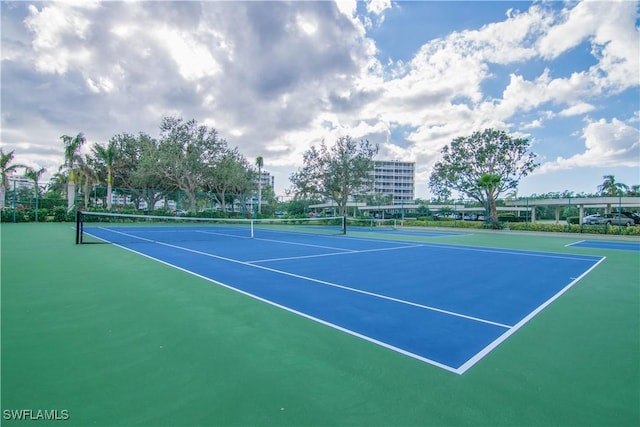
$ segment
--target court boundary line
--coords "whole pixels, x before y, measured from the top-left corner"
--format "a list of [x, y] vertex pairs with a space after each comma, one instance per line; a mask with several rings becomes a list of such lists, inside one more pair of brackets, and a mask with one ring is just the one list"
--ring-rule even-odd
[[[470, 246], [454, 244], [427, 242], [420, 242], [420, 246], [439, 248], [455, 249], [457, 250], [505, 254], [516, 255], [523, 256], [521, 255], [548, 258], [552, 258], [585, 261], [593, 261], [600, 257], [596, 255], [582, 254], [574, 254], [558, 252], [547, 252], [535, 251], [524, 249], [511, 249], [495, 248], [483, 246]], [[359, 240], [380, 242], [380, 241], [401, 243], [408, 243], [407, 241], [386, 239], [364, 238], [358, 237]]]
[[450, 372], [459, 374], [458, 369], [419, 355], [368, 336], [297, 310], [235, 287], [184, 268], [136, 250], [114, 243], [115, 246], [176, 269], [227, 289], [241, 294], [310, 320], [356, 337], [412, 358], [428, 364], [432, 365]]
[[458, 368], [459, 374], [463, 374], [481, 360], [499, 345], [506, 340], [541, 312], [547, 307], [554, 302], [603, 262], [607, 258], [603, 256], [592, 266], [547, 300], [540, 305], [502, 335], [496, 339]]
[[[422, 246], [429, 247], [441, 248], [492, 253], [532, 256], [546, 258], [552, 258], [585, 261], [593, 261], [599, 259], [598, 255], [578, 254], [570, 254], [559, 252], [547, 252], [535, 251], [524, 249], [512, 249], [496, 248], [484, 246], [471, 246], [456, 244], [425, 242], [416, 242], [403, 240], [389, 239], [383, 239], [367, 237], [357, 237], [346, 235], [316, 234], [303, 233], [302, 234], [317, 236], [322, 238], [358, 240], [372, 242], [392, 242], [400, 244], [406, 244], [410, 243]], [[104, 227], [95, 227], [103, 230], [129, 236], [134, 238], [151, 242], [163, 243], [161, 242], [120, 232], [115, 229]], [[248, 236], [237, 236], [232, 234], [214, 233], [220, 235], [251, 240], [256, 240], [261, 238], [252, 238]], [[282, 243], [292, 243], [285, 240], [269, 239], [261, 239]], [[282, 234], [301, 234], [292, 231], [286, 231]], [[110, 243], [115, 244], [106, 240], [100, 239]], [[273, 232], [277, 232], [274, 230], [267, 230]], [[84, 232], [90, 234], [89, 230]], [[347, 248], [342, 250], [348, 251]]]
[[[416, 307], [436, 312], [466, 319], [507, 329], [513, 326], [501, 323], [464, 314], [446, 310], [401, 299], [355, 288], [339, 284], [276, 269], [262, 265], [249, 263], [249, 262], [226, 257], [164, 242], [159, 242], [143, 238], [139, 238], [148, 242], [177, 249], [182, 250], [200, 255], [267, 271], [333, 287], [385, 300]], [[117, 231], [113, 231], [118, 234], [129, 235], [124, 233]], [[120, 247], [122, 245], [115, 245]]]
[[635, 248], [640, 246], [640, 242], [632, 241], [623, 241], [601, 240], [594, 240], [585, 239], [567, 244], [565, 247], [591, 249], [609, 250], [620, 251], [639, 251]]
[[564, 245], [564, 247], [572, 247], [573, 245], [577, 245], [579, 244], [587, 241], [588, 240], [585, 239], [581, 240]]
[[[358, 254], [365, 253], [388, 251], [414, 248], [418, 247], [422, 247], [424, 245], [417, 244], [415, 245], [411, 245], [395, 247], [381, 248], [372, 249], [364, 250], [351, 250], [343, 252], [310, 255], [287, 257], [257, 260], [245, 261], [250, 264], [264, 263], [268, 262], [281, 261], [301, 259], [322, 257], [331, 256], [341, 256]], [[321, 248], [329, 248], [322, 246], [315, 246]], [[314, 247], [314, 245], [310, 245], [308, 246]]]
[[[605, 260], [606, 256], [601, 257], [589, 255], [574, 257], [555, 256], [562, 253], [551, 253], [551, 258], [592, 261], [597, 262], [559, 291], [536, 308], [514, 325], [507, 325], [457, 313], [386, 296], [292, 273], [192, 249], [163, 242], [156, 241], [131, 235], [110, 229], [104, 227], [104, 230], [129, 236], [149, 242], [214, 258], [229, 262], [235, 263], [334, 287], [428, 310], [489, 324], [507, 329], [505, 332], [457, 368], [452, 367], [368, 336], [272, 301], [211, 278], [202, 275], [187, 269], [116, 243], [111, 243], [115, 246], [140, 255], [234, 291], [271, 305], [365, 340], [375, 344], [459, 375], [463, 374], [487, 356], [492, 351], [564, 294]], [[515, 251], [487, 248], [486, 252], [493, 252], [516, 255], [544, 256], [544, 253], [522, 250]], [[463, 250], [467, 249], [485, 252], [483, 247], [478, 248], [455, 245], [423, 244], [405, 247], [446, 247]], [[380, 241], [380, 239], [365, 239], [364, 240]]]

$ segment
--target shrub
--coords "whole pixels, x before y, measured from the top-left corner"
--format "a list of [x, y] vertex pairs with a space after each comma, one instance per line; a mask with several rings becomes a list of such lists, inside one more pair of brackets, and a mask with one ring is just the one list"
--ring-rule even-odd
[[580, 217], [578, 216], [572, 216], [570, 217], [569, 217], [565, 220], [570, 224], [575, 225], [579, 225], [580, 223]]
[[3, 209], [1, 216], [1, 222], [26, 222], [24, 211], [17, 210], [11, 209], [13, 208]]
[[58, 206], [53, 209], [54, 222], [63, 222], [67, 221], [67, 215], [66, 208], [62, 206]]

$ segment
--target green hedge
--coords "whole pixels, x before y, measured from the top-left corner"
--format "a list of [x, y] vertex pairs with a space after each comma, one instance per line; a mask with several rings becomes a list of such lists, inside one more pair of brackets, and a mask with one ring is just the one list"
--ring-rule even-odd
[[[640, 226], [628, 226], [586, 225], [559, 223], [560, 224], [512, 222], [499, 223], [499, 226], [504, 229], [519, 231], [552, 232], [599, 234], [626, 235], [640, 235]], [[493, 224], [488, 224], [482, 221], [425, 220], [420, 218], [415, 220], [405, 220], [403, 225], [410, 227], [443, 227], [472, 229], [493, 228]]]
[[528, 223], [508, 223], [507, 227], [511, 230], [547, 232], [561, 232], [576, 233], [599, 234], [626, 235], [640, 235], [640, 226], [627, 226], [591, 225], [568, 224]]

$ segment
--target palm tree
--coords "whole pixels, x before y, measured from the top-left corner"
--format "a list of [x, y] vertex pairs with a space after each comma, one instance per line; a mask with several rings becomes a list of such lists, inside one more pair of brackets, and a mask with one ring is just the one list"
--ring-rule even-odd
[[112, 196], [113, 174], [117, 156], [117, 151], [116, 146], [113, 140], [110, 140], [106, 147], [98, 144], [95, 145], [92, 150], [96, 159], [106, 167], [107, 175], [107, 209], [111, 209], [112, 205]]
[[627, 193], [627, 196], [640, 196], [640, 185], [632, 185], [629, 189]]
[[86, 139], [83, 133], [78, 133], [77, 136], [73, 137], [66, 135], [61, 136], [64, 146], [64, 164], [62, 168], [68, 170], [69, 177], [67, 187], [67, 199], [68, 203], [67, 210], [69, 212], [74, 208], [75, 194], [75, 186], [77, 178], [77, 173], [78, 165], [83, 161], [79, 154], [82, 146], [86, 141]]
[[30, 179], [34, 181], [35, 211], [35, 222], [38, 222], [38, 211], [39, 189], [39, 180], [46, 170], [45, 168], [41, 168], [37, 170], [29, 167], [25, 171], [25, 176]]
[[264, 165], [263, 157], [259, 155], [256, 159], [256, 164], [258, 168], [258, 214], [262, 213], [261, 212], [262, 184], [261, 186], [262, 178], [261, 173], [263, 165]]
[[97, 174], [94, 168], [94, 162], [88, 154], [84, 159], [80, 159], [78, 166], [78, 181], [83, 184], [84, 204], [85, 208], [89, 206], [89, 187], [93, 184], [98, 182]]
[[4, 209], [5, 205], [5, 191], [8, 187], [8, 177], [12, 174], [19, 168], [24, 167], [23, 165], [16, 164], [10, 165], [14, 157], [14, 151], [9, 151], [11, 152], [5, 154], [1, 148], [0, 150], [0, 174], [1, 178], [0, 187], [0, 210]]
[[611, 196], [613, 197], [618, 196], [622, 196], [629, 188], [626, 184], [620, 183], [615, 181], [615, 175], [606, 175], [602, 177], [604, 180], [602, 184], [598, 186], [598, 191], [600, 195], [605, 196]]
[[54, 192], [58, 194], [62, 197], [66, 197], [65, 190], [66, 185], [67, 187], [68, 181], [68, 177], [65, 173], [57, 172], [52, 175], [50, 179], [47, 187], [49, 192]]

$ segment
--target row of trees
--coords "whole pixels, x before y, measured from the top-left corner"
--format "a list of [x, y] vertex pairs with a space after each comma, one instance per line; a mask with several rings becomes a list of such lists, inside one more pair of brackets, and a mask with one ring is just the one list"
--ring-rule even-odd
[[[86, 143], [85, 135], [80, 133], [75, 136], [62, 135], [61, 140], [64, 146], [64, 163], [50, 181], [49, 187], [59, 189], [66, 185], [67, 210], [72, 211], [78, 192], [84, 195], [84, 206], [88, 205], [91, 186], [106, 185], [107, 189], [104, 204], [108, 209], [112, 208], [112, 188], [126, 188], [133, 199], [142, 200], [152, 207], [169, 192], [179, 191], [186, 199], [185, 209], [196, 211], [196, 192], [207, 192], [223, 210], [238, 197], [250, 198], [258, 187], [258, 175], [248, 160], [235, 148], [231, 148], [215, 129], [200, 125], [194, 120], [187, 121], [174, 117], [165, 117], [160, 124], [160, 137], [158, 141], [145, 133], [134, 135], [124, 133], [113, 136], [107, 143], [92, 146], [90, 154], [82, 156], [81, 149]], [[8, 175], [24, 165], [10, 164], [14, 158], [12, 153], [2, 154], [2, 191], [6, 188]], [[25, 176], [33, 179], [38, 189], [38, 181], [44, 170], [34, 171], [27, 169]], [[259, 170], [263, 167], [263, 160], [261, 156], [255, 161]], [[0, 198], [4, 204], [4, 193]]]
[[[514, 196], [521, 179], [535, 170], [538, 166], [535, 153], [530, 151], [530, 140], [523, 138], [515, 138], [503, 131], [492, 129], [485, 129], [469, 136], [456, 138], [441, 150], [441, 160], [436, 163], [427, 184], [439, 200], [450, 200], [453, 191], [486, 207], [490, 221], [497, 226], [498, 221], [497, 202], [500, 196]], [[330, 148], [323, 141], [318, 149], [313, 145], [304, 155], [304, 165], [290, 177], [297, 197], [331, 199], [339, 206], [341, 214], [345, 213], [348, 199], [356, 194], [371, 194], [373, 159], [379, 148], [365, 140], [358, 143], [347, 136], [340, 139]], [[615, 181], [614, 175], [605, 175], [603, 184], [598, 187], [598, 195], [607, 196], [638, 195], [640, 186], [631, 187]]]
[[[258, 178], [265, 163], [261, 156], [256, 159], [257, 172], [236, 148], [230, 148], [214, 129], [175, 117], [166, 117], [161, 121], [159, 141], [144, 133], [115, 135], [105, 144], [94, 144], [89, 155], [81, 156], [80, 151], [86, 140], [82, 132], [74, 137], [61, 136], [64, 147], [64, 164], [50, 182], [50, 188], [61, 188], [66, 182], [67, 210], [73, 209], [77, 186], [81, 188], [87, 206], [91, 186], [106, 184], [105, 205], [111, 209], [113, 187], [127, 188], [135, 199], [144, 200], [151, 208], [169, 192], [179, 191], [186, 196], [186, 209], [196, 211], [196, 193], [203, 192], [210, 194], [223, 211], [236, 197], [249, 197], [258, 191], [258, 210], [262, 204], [262, 187]], [[439, 200], [449, 200], [453, 191], [486, 207], [491, 219], [497, 223], [496, 201], [502, 194], [515, 195], [519, 181], [537, 168], [536, 155], [529, 150], [530, 142], [523, 138], [515, 138], [502, 131], [487, 129], [465, 137], [459, 137], [443, 148], [441, 160], [436, 163], [429, 180], [429, 186]], [[357, 194], [370, 194], [372, 199], [373, 161], [379, 147], [366, 140], [356, 141], [349, 136], [339, 138], [331, 147], [322, 141], [319, 147], [313, 146], [304, 153], [303, 166], [290, 176], [294, 200], [334, 200], [342, 215], [346, 214], [347, 201]], [[615, 181], [614, 175], [607, 175], [598, 190], [600, 195], [620, 195], [639, 192], [638, 186], [630, 187]], [[8, 175], [23, 165], [12, 164], [13, 153], [1, 153], [2, 190], [4, 194]], [[27, 169], [25, 175], [33, 180], [38, 188], [38, 181], [44, 170]], [[275, 198], [272, 188], [267, 190], [268, 197]], [[5, 203], [3, 193], [0, 202]]]
[[[520, 138], [514, 138], [502, 131], [488, 129], [481, 132], [477, 132], [468, 137], [461, 137], [454, 139], [450, 146], [445, 146], [442, 151], [442, 159], [436, 163], [429, 181], [430, 189], [442, 200], [449, 199], [453, 190], [488, 207], [492, 220], [497, 223], [496, 199], [502, 194], [516, 189], [520, 179], [534, 170], [538, 165], [535, 161], [535, 154], [529, 151], [529, 140]], [[307, 197], [319, 196], [326, 199], [334, 200], [344, 215], [349, 196], [371, 192], [371, 173], [373, 169], [373, 159], [379, 148], [365, 140], [357, 143], [349, 137], [339, 138], [335, 145], [328, 147], [323, 141], [319, 148], [312, 146], [304, 155], [304, 166], [290, 177], [297, 194]]]

